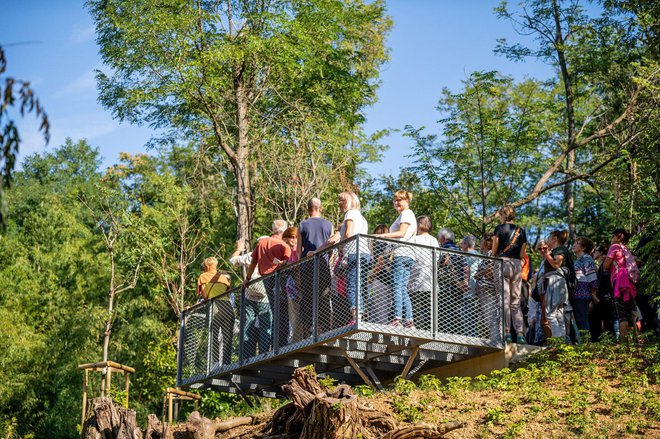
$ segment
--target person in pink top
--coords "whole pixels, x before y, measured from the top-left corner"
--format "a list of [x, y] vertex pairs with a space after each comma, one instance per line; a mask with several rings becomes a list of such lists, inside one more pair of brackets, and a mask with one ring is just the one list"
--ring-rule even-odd
[[634, 326], [634, 319], [633, 312], [636, 308], [635, 296], [636, 292], [635, 282], [636, 282], [639, 274], [634, 257], [627, 247], [631, 234], [624, 229], [614, 230], [607, 256], [603, 265], [605, 270], [609, 270], [614, 293], [614, 304], [613, 302], [614, 314], [619, 322], [620, 337], [624, 338], [627, 334], [631, 325]]
[[[286, 293], [288, 304], [288, 313], [291, 330], [291, 342], [294, 343], [304, 339], [309, 333], [309, 328], [305, 329], [305, 325], [300, 312], [311, 314], [312, 310], [301, 310], [301, 300], [302, 298], [299, 287], [301, 283], [299, 265], [288, 270], [289, 272], [285, 275], [284, 292]], [[291, 249], [291, 256], [288, 258], [287, 263], [294, 263], [300, 259], [297, 251], [298, 237], [298, 227], [289, 227], [284, 233], [282, 237], [283, 241], [288, 244]]]

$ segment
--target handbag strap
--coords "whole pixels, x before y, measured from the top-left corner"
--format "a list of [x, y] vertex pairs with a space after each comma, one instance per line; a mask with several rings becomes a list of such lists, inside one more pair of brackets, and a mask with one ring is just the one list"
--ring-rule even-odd
[[507, 252], [515, 243], [516, 242], [521, 230], [520, 227], [516, 227], [510, 236], [510, 241], [508, 245], [500, 252], [498, 253], [501, 255]]

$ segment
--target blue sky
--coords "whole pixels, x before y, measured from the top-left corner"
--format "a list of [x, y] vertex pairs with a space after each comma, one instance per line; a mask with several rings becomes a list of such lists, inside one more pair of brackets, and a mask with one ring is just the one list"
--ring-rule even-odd
[[[103, 68], [97, 49], [92, 22], [81, 1], [5, 0], [0, 18], [0, 42], [7, 54], [9, 75], [30, 81], [47, 112], [51, 123], [51, 142], [46, 148], [32, 116], [20, 122], [22, 136], [21, 157], [61, 145], [66, 137], [88, 139], [92, 145], [99, 147], [107, 165], [114, 163], [120, 152], [146, 152], [145, 144], [152, 134], [150, 128], [118, 123], [98, 104], [93, 70]], [[438, 132], [436, 106], [443, 86], [457, 91], [470, 72], [477, 70], [497, 70], [521, 79], [526, 76], [546, 78], [552, 75], [551, 67], [539, 62], [514, 63], [493, 54], [496, 38], [520, 39], [508, 22], [497, 19], [492, 11], [498, 1], [470, 0], [391, 0], [386, 3], [395, 24], [387, 41], [391, 51], [391, 59], [382, 69], [378, 103], [367, 110], [367, 133], [386, 128], [402, 128], [407, 124], [426, 127], [431, 132]], [[364, 166], [372, 174], [398, 174], [400, 168], [411, 163], [405, 156], [409, 153], [410, 142], [395, 132], [383, 141], [389, 148], [381, 162]]]

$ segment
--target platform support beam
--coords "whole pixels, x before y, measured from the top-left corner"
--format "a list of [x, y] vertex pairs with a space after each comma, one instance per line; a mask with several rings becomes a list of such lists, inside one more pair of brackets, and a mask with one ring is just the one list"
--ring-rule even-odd
[[346, 351], [342, 350], [344, 356], [351, 366], [367, 385], [371, 387], [374, 390], [378, 390], [376, 386], [372, 382], [366, 374], [362, 371], [360, 367], [355, 361], [352, 357], [350, 357]]
[[413, 363], [417, 356], [419, 351], [419, 346], [414, 346], [412, 350], [411, 354], [401, 374], [401, 378], [406, 379], [409, 372], [413, 364]]

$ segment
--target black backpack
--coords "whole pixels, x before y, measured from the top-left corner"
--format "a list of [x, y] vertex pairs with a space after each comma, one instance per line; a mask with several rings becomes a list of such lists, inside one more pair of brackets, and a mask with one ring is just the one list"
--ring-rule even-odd
[[568, 291], [571, 297], [575, 292], [577, 287], [577, 280], [575, 270], [574, 261], [570, 251], [568, 251], [565, 263], [566, 271], [565, 277]]

